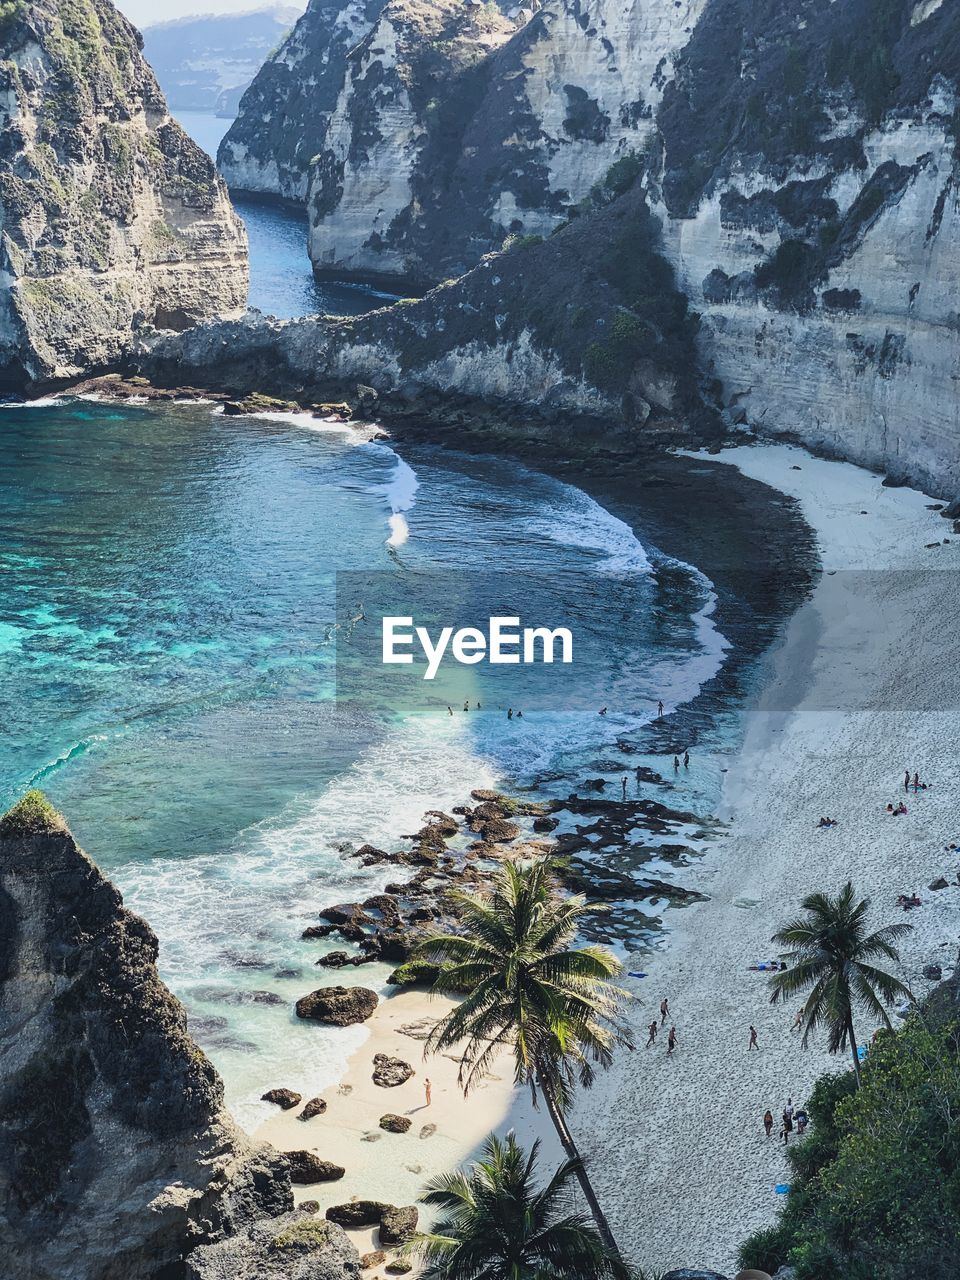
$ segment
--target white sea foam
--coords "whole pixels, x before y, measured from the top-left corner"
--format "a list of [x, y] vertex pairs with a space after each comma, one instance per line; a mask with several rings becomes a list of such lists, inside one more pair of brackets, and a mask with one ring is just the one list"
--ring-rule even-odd
[[548, 515], [531, 518], [525, 523], [530, 530], [559, 544], [596, 552], [602, 556], [596, 567], [603, 573], [621, 575], [650, 573], [651, 565], [645, 549], [629, 525], [612, 514], [580, 489], [556, 480], [559, 501], [552, 505]]
[[41, 408], [58, 407], [67, 402], [63, 397], [53, 396], [48, 396], [26, 401], [0, 401], [0, 408], [20, 410]]
[[387, 542], [387, 546], [396, 547], [404, 545], [409, 539], [410, 533], [407, 514], [415, 504], [420, 482], [413, 468], [390, 448], [381, 444], [370, 442], [365, 446], [368, 450], [391, 458], [394, 462], [393, 474], [386, 483], [374, 486], [372, 491], [382, 496], [391, 508], [387, 521], [390, 532]]

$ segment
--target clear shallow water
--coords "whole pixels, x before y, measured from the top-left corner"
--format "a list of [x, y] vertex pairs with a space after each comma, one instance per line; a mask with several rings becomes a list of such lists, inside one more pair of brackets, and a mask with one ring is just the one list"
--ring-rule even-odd
[[[262, 1090], [278, 1083], [314, 1093], [334, 1079], [363, 1029], [329, 1030], [296, 1023], [293, 1000], [337, 975], [312, 967], [319, 948], [299, 938], [320, 907], [375, 891], [392, 876], [341, 857], [344, 841], [389, 847], [418, 827], [424, 810], [462, 803], [473, 786], [532, 784], [566, 795], [582, 779], [657, 760], [617, 755], [616, 740], [650, 720], [658, 695], [670, 706], [693, 697], [722, 661], [722, 642], [709, 622], [709, 588], [698, 574], [661, 558], [582, 492], [511, 463], [421, 448], [402, 460], [382, 444], [363, 445], [306, 417], [224, 418], [207, 405], [128, 407], [70, 400], [0, 410], [5, 465], [0, 490], [0, 807], [40, 784], [68, 817], [76, 835], [161, 938], [161, 972], [190, 1010], [196, 1033], [226, 1079], [229, 1098], [244, 1122], [256, 1122]], [[489, 611], [512, 606], [511, 589], [534, 606], [541, 584], [573, 574], [580, 609], [593, 615], [609, 656], [601, 675], [611, 710], [607, 718], [555, 704], [508, 722], [500, 702], [521, 705], [532, 691], [523, 672], [478, 712], [446, 714], [454, 685], [438, 690], [407, 718], [333, 701], [337, 569], [411, 576], [440, 570], [494, 589]], [[685, 779], [684, 806], [708, 805], [715, 776], [707, 767]], [[456, 697], [475, 699], [480, 685], [458, 672]], [[364, 970], [364, 981], [375, 986], [387, 971]]]
[[[234, 206], [246, 225], [249, 243], [250, 275], [249, 306], [282, 319], [317, 313], [345, 315], [359, 314], [389, 303], [394, 296], [360, 284], [319, 283], [314, 279], [307, 251], [307, 221], [305, 213], [234, 193], [232, 197]], [[207, 113], [181, 111], [176, 117], [189, 135], [215, 159], [218, 146], [232, 121]]]

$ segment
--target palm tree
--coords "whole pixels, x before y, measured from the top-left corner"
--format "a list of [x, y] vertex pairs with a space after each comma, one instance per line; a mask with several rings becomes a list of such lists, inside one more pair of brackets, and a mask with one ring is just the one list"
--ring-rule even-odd
[[775, 974], [770, 979], [772, 1003], [810, 989], [804, 1009], [804, 1047], [813, 1029], [822, 1024], [827, 1027], [829, 1052], [835, 1053], [849, 1045], [858, 1084], [860, 1080], [860, 1066], [853, 1020], [854, 1007], [860, 1005], [890, 1028], [891, 1024], [886, 1009], [900, 999], [914, 997], [901, 981], [869, 962], [882, 956], [896, 963], [900, 956], [893, 942], [913, 927], [906, 923], [887, 926], [872, 933], [866, 933], [866, 917], [870, 903], [869, 898], [856, 903], [852, 883], [848, 881], [834, 900], [822, 892], [807, 896], [801, 904], [806, 914], [784, 925], [771, 940], [790, 949], [784, 957], [793, 966]]
[[462, 932], [427, 936], [414, 954], [441, 967], [433, 991], [465, 997], [432, 1029], [425, 1050], [433, 1053], [464, 1043], [459, 1076], [465, 1094], [484, 1074], [504, 1045], [513, 1048], [516, 1083], [530, 1085], [536, 1103], [538, 1086], [607, 1249], [616, 1252], [616, 1244], [564, 1118], [575, 1080], [588, 1088], [594, 1077], [594, 1064], [610, 1065], [613, 1045], [625, 1039], [619, 1011], [628, 994], [610, 982], [623, 968], [608, 950], [594, 946], [570, 949], [580, 921], [594, 909], [580, 896], [562, 896], [545, 861], [505, 865], [497, 875], [488, 893], [453, 892], [450, 896]]
[[469, 1173], [444, 1174], [430, 1181], [422, 1200], [445, 1211], [432, 1232], [416, 1236], [409, 1247], [426, 1261], [422, 1280], [560, 1280], [574, 1276], [581, 1280], [627, 1280], [631, 1273], [615, 1253], [611, 1253], [585, 1215], [571, 1211], [569, 1183], [575, 1172], [575, 1161], [567, 1161], [541, 1190], [536, 1185], [535, 1173], [539, 1143], [527, 1155], [510, 1132], [504, 1142], [492, 1134], [484, 1144], [482, 1156]]

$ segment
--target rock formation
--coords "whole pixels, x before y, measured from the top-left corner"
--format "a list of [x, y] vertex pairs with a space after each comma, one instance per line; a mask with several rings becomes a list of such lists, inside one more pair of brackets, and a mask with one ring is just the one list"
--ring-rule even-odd
[[[270, 1147], [252, 1145], [224, 1110], [222, 1085], [210, 1062], [188, 1037], [184, 1010], [162, 984], [156, 971], [157, 939], [146, 924], [123, 907], [120, 896], [76, 844], [60, 818], [35, 792], [0, 821], [0, 1255], [3, 1280], [160, 1280], [194, 1248], [259, 1227], [272, 1239], [293, 1207], [288, 1162]], [[328, 1273], [336, 1280], [351, 1273], [339, 1264]]]
[[116, 360], [130, 345], [132, 330], [141, 323], [179, 330], [209, 316], [238, 314], [246, 304], [247, 276], [245, 232], [210, 161], [171, 118], [155, 78], [142, 57], [138, 32], [105, 0], [11, 0], [0, 11], [0, 392], [21, 391], [32, 383], [64, 377]]
[[[356, 393], [358, 382], [376, 389], [381, 399], [365, 407], [366, 414], [405, 412], [422, 418], [433, 399], [449, 406], [453, 397], [485, 402], [487, 417], [503, 432], [525, 414], [548, 428], [561, 415], [590, 415], [614, 431], [638, 432], [645, 440], [693, 440], [712, 428], [699, 396], [694, 322], [674, 284], [672, 270], [658, 251], [658, 229], [636, 187], [544, 241], [520, 242], [507, 252], [486, 258], [462, 279], [438, 287], [424, 297], [352, 319], [314, 318], [279, 323], [253, 314], [240, 322], [202, 325], [182, 335], [146, 340], [136, 359], [138, 370], [159, 382], [182, 386], [184, 379], [239, 391], [265, 387], [291, 394], [316, 393], [319, 400]], [[421, 844], [422, 859], [437, 861]]]
[[[507, 237], [546, 236], [570, 218], [594, 223], [597, 207], [638, 181], [663, 228], [662, 249], [699, 318], [698, 353], [711, 395], [729, 420], [780, 434], [951, 495], [960, 489], [960, 398], [954, 393], [960, 370], [960, 207], [956, 180], [960, 23], [957, 7], [939, 0], [618, 0], [550, 0], [506, 40], [499, 29], [464, 71], [457, 51], [441, 71], [426, 56], [432, 46], [428, 19], [443, 6], [399, 0], [368, 13], [352, 56], [330, 73], [341, 85], [309, 164], [311, 255], [320, 270], [406, 275], [427, 283], [471, 269]], [[506, 366], [517, 345], [485, 338], [486, 312], [458, 350], [482, 353], [483, 370], [467, 376], [462, 354], [452, 362], [442, 335], [438, 362], [455, 390], [526, 401], [540, 394], [585, 413], [600, 407], [596, 394], [557, 394], [564, 342], [538, 326], [528, 327], [527, 377]], [[477, 287], [450, 298], [469, 317]], [[506, 296], [495, 309], [508, 327], [515, 299]], [[449, 316], [448, 297], [434, 297], [440, 324]], [[640, 360], [621, 350], [614, 358], [637, 371]], [[534, 269], [554, 267], [546, 256], [528, 260]], [[555, 302], [552, 319], [563, 329], [563, 308]], [[586, 369], [593, 390], [610, 390]], [[619, 415], [615, 396], [601, 410]], [[355, 367], [366, 374], [358, 343]]]
[[218, 167], [230, 186], [250, 192], [268, 194], [302, 203], [306, 198], [311, 161], [325, 146], [329, 119], [338, 102], [346, 73], [348, 56], [370, 31], [386, 0], [311, 0], [307, 10], [272, 57], [266, 62], [241, 100], [238, 115], [218, 150]]

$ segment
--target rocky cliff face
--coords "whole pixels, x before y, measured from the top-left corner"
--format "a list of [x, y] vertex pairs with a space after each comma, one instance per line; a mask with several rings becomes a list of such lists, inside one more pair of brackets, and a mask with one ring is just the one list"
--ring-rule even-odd
[[[188, 1037], [184, 1010], [160, 982], [156, 968], [157, 940], [147, 925], [122, 907], [121, 897], [77, 846], [59, 816], [34, 792], [0, 821], [0, 1253], [4, 1280], [164, 1280], [180, 1276], [180, 1260], [197, 1246], [256, 1231], [284, 1230], [293, 1206], [287, 1162], [269, 1147], [253, 1147], [223, 1109], [222, 1085], [209, 1061]], [[329, 1271], [336, 1278], [356, 1273], [343, 1267]]]
[[179, 329], [211, 315], [237, 313], [246, 304], [247, 276], [245, 233], [209, 160], [170, 117], [157, 83], [142, 57], [137, 33], [107, 0], [10, 0], [0, 11], [0, 391], [18, 391], [33, 382], [72, 376], [81, 370], [116, 359], [129, 346], [132, 329], [142, 321]]
[[275, 54], [266, 62], [242, 98], [237, 117], [220, 146], [217, 159], [220, 172], [231, 187], [255, 193], [272, 195], [301, 203], [306, 199], [310, 165], [325, 145], [330, 117], [338, 102], [346, 74], [349, 56], [370, 32], [387, 0], [313, 0]]
[[960, 77], [960, 15], [946, 0], [652, 0], [550, 0], [507, 40], [497, 39], [463, 76], [456, 68], [427, 82], [413, 44], [398, 39], [389, 4], [345, 73], [310, 179], [311, 253], [320, 270], [399, 273], [430, 282], [469, 269], [508, 236], [546, 235], [570, 218], [586, 218], [636, 177], [663, 223], [663, 248], [701, 321], [698, 348], [715, 396], [729, 417], [945, 491], [959, 489], [960, 322], [956, 305], [960, 249], [955, 155]]
[[467, 275], [431, 290], [426, 296], [354, 318], [321, 317], [280, 323], [252, 314], [240, 322], [206, 324], [181, 335], [146, 337], [134, 362], [139, 371], [167, 385], [193, 384], [243, 392], [268, 390], [320, 400], [354, 392], [359, 381], [382, 395], [377, 412], [423, 414], [434, 399], [483, 400], [482, 416], [506, 432], [521, 408], [546, 425], [567, 414], [605, 420], [612, 431], [634, 433], [650, 441], [686, 439], [716, 430], [712, 416], [704, 410], [698, 394], [694, 340], [696, 326], [658, 248], [658, 229], [638, 189], [613, 199], [591, 219], [571, 225], [545, 241], [518, 241], [511, 250], [488, 256]]

